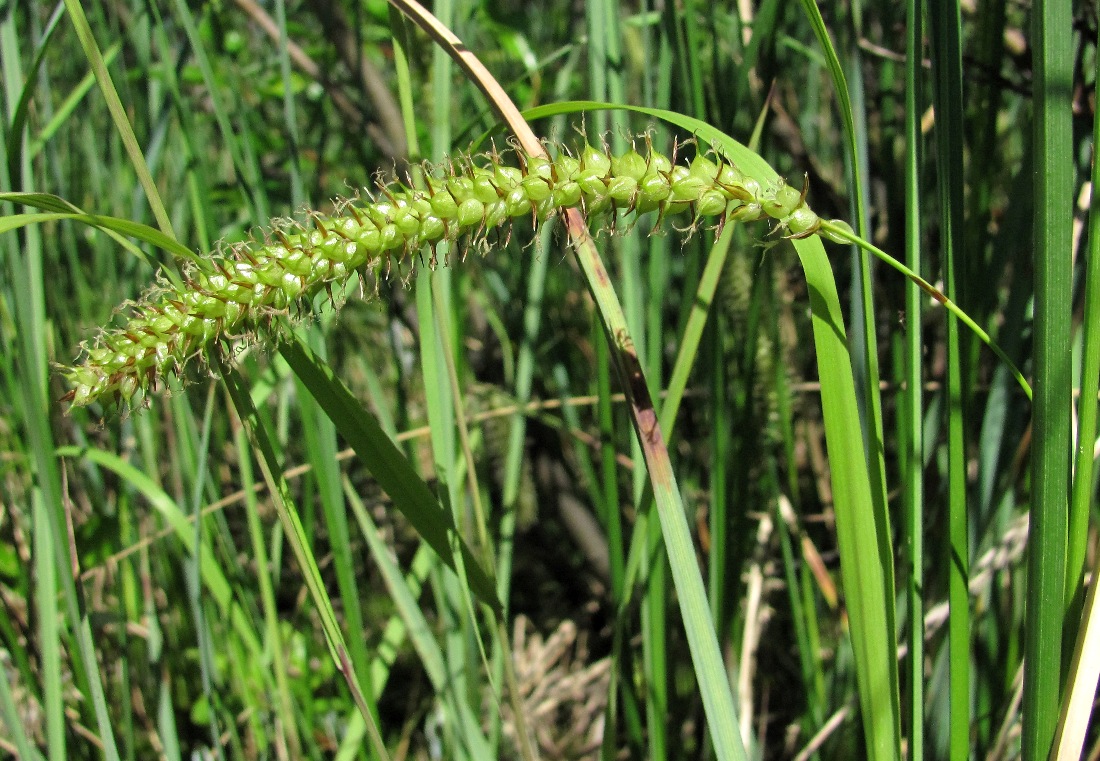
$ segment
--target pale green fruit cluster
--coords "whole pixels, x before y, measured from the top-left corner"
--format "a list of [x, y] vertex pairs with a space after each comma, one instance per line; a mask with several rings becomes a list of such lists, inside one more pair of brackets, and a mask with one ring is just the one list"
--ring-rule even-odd
[[728, 162], [698, 153], [690, 163], [678, 163], [649, 148], [645, 156], [633, 149], [617, 157], [587, 144], [578, 155], [562, 154], [556, 160], [517, 153], [519, 166], [508, 166], [495, 151], [480, 163], [467, 156], [427, 175], [424, 190], [395, 185], [378, 188], [364, 204], [363, 199], [343, 200], [332, 215], [310, 214], [308, 227], [286, 222], [266, 232], [263, 239], [233, 245], [184, 271], [185, 289], [176, 288], [163, 279], [129, 307], [125, 326], [106, 329], [83, 347], [83, 363], [62, 370], [71, 388], [63, 399], [82, 406], [97, 400], [127, 400], [161, 382], [169, 373], [180, 374], [187, 363], [222, 338], [255, 331], [324, 288], [342, 287], [354, 276], [388, 274], [392, 256], [402, 260], [430, 246], [433, 255], [438, 242], [464, 238], [487, 242], [485, 235], [519, 217], [531, 217], [537, 225], [565, 208], [578, 208], [590, 218], [603, 212], [658, 213], [658, 223], [668, 215], [691, 213], [694, 224], [706, 219], [750, 221], [772, 218], [787, 236], [802, 237], [817, 233], [821, 220], [805, 203], [804, 192], [784, 183], [765, 188]]

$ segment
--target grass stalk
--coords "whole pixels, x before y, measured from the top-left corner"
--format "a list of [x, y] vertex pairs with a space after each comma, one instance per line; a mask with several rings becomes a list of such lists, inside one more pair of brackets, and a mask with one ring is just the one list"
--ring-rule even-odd
[[[904, 456], [901, 464], [908, 566], [907, 592], [909, 623], [906, 641], [909, 649], [907, 684], [909, 758], [920, 759], [925, 758], [924, 731], [924, 593], [924, 460], [922, 368], [922, 289], [911, 280], [906, 286], [905, 301], [907, 318], [906, 323], [904, 357], [905, 386], [903, 424], [900, 428]], [[921, 270], [921, 227], [920, 176], [921, 154], [920, 115], [922, 104], [923, 5], [917, 0], [906, 0], [905, 126], [906, 262], [910, 270], [918, 274]]]
[[[964, 424], [969, 401], [963, 387], [964, 372], [958, 324], [951, 319], [947, 326], [947, 372], [946, 405], [948, 436], [948, 541], [944, 560], [947, 568], [950, 610], [949, 633], [950, 754], [952, 758], [965, 758], [970, 756], [970, 639], [969, 580], [970, 548], [968, 518], [966, 447]], [[937, 116], [937, 173], [941, 203], [940, 217], [943, 243], [943, 274], [946, 296], [958, 303], [965, 280], [965, 253], [963, 249], [963, 116], [961, 14], [956, 0], [941, 0], [930, 14], [931, 50], [933, 65], [933, 100]]]
[[[1100, 672], [1100, 660], [1095, 657], [1100, 644], [1100, 606], [1096, 605], [1100, 562], [1093, 569], [1093, 582], [1087, 593], [1083, 592], [1082, 578], [1094, 481], [1094, 452], [1096, 437], [1098, 384], [1100, 380], [1100, 316], [1096, 313], [1100, 305], [1100, 195], [1096, 192], [1100, 181], [1100, 164], [1094, 161], [1092, 169], [1088, 243], [1082, 328], [1084, 348], [1081, 367], [1077, 439], [1071, 497], [1066, 585], [1066, 599], [1069, 611], [1066, 623], [1066, 637], [1075, 632], [1076, 642], [1067, 678], [1066, 693], [1052, 754], [1059, 761], [1066, 761], [1082, 757], [1084, 742], [1093, 711], [1093, 701]], [[1100, 117], [1094, 120], [1093, 146], [1100, 145]], [[1072, 617], [1080, 609], [1082, 613], [1080, 627]], [[1100, 74], [1100, 59], [1096, 65]]]

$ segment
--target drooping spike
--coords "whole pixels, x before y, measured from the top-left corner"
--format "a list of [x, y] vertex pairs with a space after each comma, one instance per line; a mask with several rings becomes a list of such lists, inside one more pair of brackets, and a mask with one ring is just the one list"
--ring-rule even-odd
[[[530, 213], [534, 227], [566, 208], [576, 208], [589, 217], [608, 212], [610, 229], [616, 230], [619, 215], [657, 212], [654, 231], [672, 214], [690, 213], [689, 233], [711, 218], [720, 227], [730, 220], [753, 221], [771, 216], [789, 238], [818, 234], [822, 222], [806, 204], [806, 182], [799, 191], [782, 183], [766, 188], [720, 156], [708, 157], [694, 138], [674, 141], [669, 157], [654, 149], [651, 133], [644, 134], [645, 157], [633, 148], [615, 157], [604, 142], [595, 148], [582, 133], [583, 145], [577, 152], [557, 146], [557, 159], [529, 155], [513, 146], [518, 166], [509, 165], [495, 144], [477, 161], [467, 153], [447, 160], [436, 168], [426, 167], [423, 189], [414, 188], [412, 181], [386, 183], [376, 177], [376, 193], [368, 187], [337, 203], [333, 214], [307, 213], [308, 228], [296, 220], [276, 220], [261, 236], [223, 246], [201, 263], [184, 267], [182, 290], [161, 277], [136, 304], [124, 305], [131, 317], [123, 327], [105, 330], [82, 348], [84, 363], [62, 370], [72, 387], [62, 399], [81, 406], [100, 400], [127, 399], [155, 387], [167, 372], [181, 373], [193, 357], [202, 357], [239, 333], [251, 336], [270, 331], [277, 317], [302, 308], [308, 298], [323, 291], [334, 308], [333, 288], [342, 288], [354, 276], [364, 292], [367, 273], [374, 277], [376, 295], [381, 280], [406, 261], [416, 264], [429, 247], [428, 267], [438, 266], [437, 244], [447, 240], [458, 244], [461, 257], [474, 245], [487, 251], [511, 241], [512, 220]], [[694, 159], [685, 165], [678, 159], [687, 145], [696, 145]]]

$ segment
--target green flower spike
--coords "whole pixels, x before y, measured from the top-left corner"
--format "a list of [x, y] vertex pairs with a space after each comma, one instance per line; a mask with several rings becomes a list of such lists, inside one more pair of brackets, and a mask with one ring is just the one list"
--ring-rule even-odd
[[668, 215], [692, 213], [692, 228], [707, 219], [749, 221], [777, 219], [777, 230], [797, 238], [817, 233], [821, 221], [805, 203], [805, 194], [786, 184], [765, 188], [719, 157], [709, 158], [701, 152], [685, 165], [654, 151], [647, 139], [647, 156], [632, 149], [619, 157], [587, 144], [576, 157], [565, 153], [553, 160], [516, 151], [519, 167], [506, 165], [495, 150], [480, 165], [468, 156], [449, 162], [443, 170], [428, 170], [425, 190], [382, 184], [365, 204], [362, 199], [340, 200], [333, 215], [309, 214], [309, 228], [292, 221], [277, 222], [258, 240], [232, 244], [200, 265], [186, 264], [182, 290], [162, 278], [137, 301], [129, 304], [125, 326], [105, 329], [83, 347], [83, 363], [61, 369], [71, 388], [62, 400], [83, 406], [98, 400], [131, 400], [137, 393], [152, 389], [170, 373], [180, 375], [191, 358], [201, 357], [216, 341], [269, 326], [275, 318], [323, 289], [342, 288], [352, 279], [389, 274], [393, 256], [400, 262], [430, 246], [434, 266], [436, 244], [463, 238], [488, 248], [487, 234], [518, 217], [530, 216], [536, 226], [565, 208], [578, 208], [590, 218], [601, 214], [658, 212], [658, 225]]

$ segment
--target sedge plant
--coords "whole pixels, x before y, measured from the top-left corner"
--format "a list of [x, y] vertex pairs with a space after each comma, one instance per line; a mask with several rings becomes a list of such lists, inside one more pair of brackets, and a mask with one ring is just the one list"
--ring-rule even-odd
[[[196, 231], [182, 233], [187, 215], [162, 202], [154, 179], [161, 154], [143, 150], [123, 104], [135, 98], [109, 70], [120, 46], [98, 51], [102, 14], [68, 1], [49, 21], [31, 69], [48, 59], [49, 39], [67, 15], [92, 70], [38, 142], [20, 143], [32, 110], [30, 76], [23, 95], [9, 93], [3, 201], [37, 209], [4, 218], [4, 231], [19, 230], [23, 249], [4, 237], [12, 281], [30, 284], [10, 300], [21, 331], [18, 363], [5, 371], [20, 380], [34, 499], [39, 656], [16, 658], [24, 681], [41, 658], [40, 690], [51, 757], [66, 757], [62, 649], [72, 645], [72, 675], [91, 706], [80, 718], [95, 726], [107, 758], [120, 757], [115, 736], [129, 749], [144, 708], [127, 704], [119, 711], [103, 696], [115, 683], [99, 666], [84, 599], [72, 583], [80, 558], [67, 556], [66, 516], [55, 456], [102, 482], [104, 472], [126, 484], [118, 506], [121, 521], [143, 500], [169, 527], [137, 539], [125, 530], [120, 595], [131, 621], [155, 604], [139, 594], [150, 568], [136, 548], [173, 536], [186, 555], [191, 620], [203, 695], [191, 712], [226, 755], [245, 756], [250, 742], [316, 758], [323, 752], [305, 726], [320, 726], [327, 702], [301, 691], [301, 643], [310, 641], [312, 623], [282, 621], [271, 585], [288, 582], [281, 558], [288, 545], [295, 557], [325, 637], [330, 663], [320, 673], [345, 683], [347, 701], [332, 700], [344, 714], [340, 758], [352, 758], [368, 740], [374, 756], [384, 758], [405, 740], [395, 741], [379, 708], [396, 651], [414, 651], [435, 696], [430, 732], [442, 725], [448, 753], [469, 759], [507, 755], [501, 734], [511, 735], [522, 758], [539, 756], [540, 723], [527, 720], [506, 624], [515, 516], [501, 521], [497, 546], [483, 508], [494, 499], [477, 453], [491, 447], [468, 409], [463, 384], [472, 375], [459, 347], [467, 326], [459, 302], [505, 291], [501, 278], [481, 271], [508, 267], [500, 254], [532, 227], [543, 242], [526, 247], [517, 261], [552, 258], [552, 227], [564, 226], [592, 297], [602, 440], [571, 450], [608, 538], [616, 622], [601, 755], [621, 753], [618, 744], [656, 759], [777, 757], [764, 717], [750, 718], [760, 619], [745, 621], [732, 597], [752, 553], [751, 573], [767, 572], [767, 543], [750, 550], [745, 516], [752, 514], [734, 495], [767, 493], [799, 504], [799, 478], [782, 483], [771, 453], [756, 468], [733, 465], [730, 420], [767, 420], [772, 402], [734, 371], [772, 373], [784, 450], [792, 464], [798, 457], [791, 394], [780, 360], [768, 364], [762, 335], [778, 346], [785, 320], [809, 303], [830, 476], [827, 521], [839, 550], [842, 599], [813, 544], [823, 536], [790, 510], [782, 512], [783, 572], [797, 633], [801, 757], [901, 758], [907, 750], [965, 757], [972, 746], [997, 757], [1014, 737], [1012, 726], [1023, 694], [1024, 755], [1044, 757], [1052, 732], [1062, 676], [1047, 631], [1066, 632], [1067, 642], [1083, 602], [1089, 484], [1075, 483], [1071, 559], [1063, 580], [1058, 524], [1049, 518], [1065, 495], [1048, 484], [1062, 479], [1066, 447], [1044, 436], [1042, 557], [1033, 561], [1040, 582], [1031, 594], [1050, 597], [1049, 607], [1033, 596], [1024, 639], [1009, 625], [991, 627], [967, 597], [989, 593], [975, 577], [1013, 562], [967, 555], [997, 529], [1010, 534], [1011, 488], [996, 484], [994, 446], [983, 447], [979, 475], [982, 507], [968, 516], [963, 411], [978, 402], [979, 343], [990, 347], [1002, 363], [993, 372], [984, 435], [999, 442], [996, 406], [1016, 386], [1025, 405], [1033, 395], [1023, 370], [1033, 369], [1046, 410], [1066, 412], [1067, 385], [1052, 387], [1051, 372], [1065, 361], [1066, 303], [1043, 296], [1045, 361], [1029, 369], [1010, 329], [985, 331], [980, 325], [997, 325], [989, 306], [955, 286], [967, 282], [965, 260], [950, 260], [944, 285], [922, 270], [916, 207], [905, 266], [874, 244], [863, 208], [866, 128], [857, 38], [864, 43], [862, 19], [833, 16], [807, 1], [803, 23], [775, 3], [763, 3], [754, 19], [742, 8], [732, 34], [738, 97], [762, 99], [757, 69], [776, 54], [767, 43], [769, 33], [805, 59], [807, 70], [827, 69], [839, 99], [847, 146], [836, 156], [826, 140], [809, 163], [815, 180], [803, 180], [801, 163], [791, 183], [756, 155], [710, 125], [736, 123], [749, 132], [743, 113], [733, 113], [707, 67], [723, 69], [722, 56], [699, 56], [710, 20], [697, 2], [627, 16], [620, 25], [613, 3], [593, 3], [585, 16], [591, 94], [620, 102], [635, 71], [622, 69], [650, 44], [661, 72], [645, 80], [643, 114], [681, 128], [690, 138], [663, 154], [655, 132], [631, 139], [619, 132], [574, 146], [538, 139], [486, 68], [448, 29], [458, 15], [449, 2], [436, 3], [441, 21], [408, 0], [392, 4], [433, 39], [433, 164], [414, 163], [333, 204], [333, 211], [304, 211], [292, 219], [273, 218], [254, 142], [236, 135], [222, 70], [206, 55], [211, 26], [184, 2], [170, 10], [195, 55], [195, 68], [187, 73], [210, 91], [227, 161], [246, 185], [250, 234], [230, 236], [233, 242], [211, 245], [207, 219], [213, 194], [199, 191], [201, 172], [190, 175], [189, 211]], [[885, 478], [891, 442], [884, 440], [869, 253], [907, 278], [910, 323], [922, 323], [921, 309], [934, 304], [965, 330], [951, 341], [951, 646], [923, 645], [926, 572], [933, 571], [922, 554], [921, 490], [907, 483], [909, 553], [899, 577], [911, 594], [895, 612], [894, 541]], [[78, 360], [63, 346], [46, 346], [42, 304], [46, 301], [38, 225], [78, 222], [105, 232], [96, 245], [120, 245], [144, 258], [128, 235], [171, 253], [174, 259], [85, 346]], [[94, 83], [98, 87], [157, 229], [31, 189], [31, 158], [42, 151], [54, 158], [49, 138]], [[358, 294], [398, 315], [413, 283], [436, 485], [424, 480], [415, 450], [399, 430], [412, 425], [401, 375], [404, 349], [393, 339], [398, 402], [390, 406], [381, 364], [357, 364], [372, 399], [366, 403], [333, 371], [322, 336], [334, 326], [356, 325]], [[286, 145], [294, 205], [312, 208], [302, 174], [293, 67], [309, 73], [348, 119], [357, 113], [338, 85], [290, 39], [296, 32], [284, 1], [266, 9], [242, 0], [237, 4], [275, 44], [281, 86], [276, 90], [290, 128]], [[939, 172], [947, 176], [963, 162], [957, 4], [941, 4], [933, 30], [936, 104], [952, 104], [937, 128]], [[455, 153], [448, 116], [443, 116], [453, 60], [512, 132], [513, 149]], [[338, 433], [424, 541], [406, 575], [388, 555], [378, 527], [334, 455]], [[373, 95], [391, 123], [401, 112], [407, 133], [385, 135], [372, 123], [387, 160], [402, 159], [401, 146], [418, 147], [415, 56], [411, 29], [396, 11], [374, 20], [388, 22], [400, 103], [387, 103], [372, 80]], [[715, 410], [709, 498], [694, 498], [697, 480], [679, 459], [674, 433], [698, 423], [688, 388], [689, 368], [709, 372]], [[377, 652], [364, 643], [350, 505], [398, 612], [387, 619]], [[682, 332], [662, 332], [661, 298], [641, 298], [639, 240], [662, 252], [672, 228], [688, 232], [692, 254], [645, 265], [645, 290], [665, 293], [673, 270], [697, 289], [681, 308]], [[516, 397], [526, 403], [534, 366], [543, 285], [561, 288], [562, 273], [537, 266], [529, 286], [520, 355], [525, 380], [515, 378]], [[72, 406], [75, 421], [119, 406], [157, 411], [108, 418], [99, 431], [121, 430], [120, 442], [94, 444], [96, 436], [66, 422], [79, 445], [55, 447], [48, 423], [58, 397]], [[289, 484], [281, 459], [295, 456], [288, 404], [263, 402], [291, 374], [307, 431], [304, 445], [312, 460], [301, 496]], [[177, 387], [174, 378], [195, 383], [205, 369], [222, 378], [233, 414], [223, 432], [209, 391], [201, 419], [191, 419], [184, 392], [161, 403], [156, 389]], [[252, 571], [235, 565], [234, 533], [220, 513], [234, 498], [249, 504], [247, 533], [263, 580], [257, 595], [230, 589]], [[723, 317], [721, 299], [740, 285], [718, 280], [730, 250], [757, 252], [757, 261], [739, 266], [757, 275], [749, 307], [736, 318]], [[834, 206], [820, 168], [827, 161], [846, 165], [854, 177], [852, 218], [859, 235], [846, 222], [828, 221], [811, 209]], [[852, 244], [857, 346], [850, 352], [833, 270], [844, 271], [843, 256], [826, 255], [821, 241]], [[163, 670], [156, 735], [173, 758], [180, 734], [168, 705], [181, 668], [155, 646], [148, 658]], [[798, 254], [808, 291], [794, 310], [769, 290], [768, 279], [790, 247]], [[935, 431], [913, 386], [920, 385], [920, 341], [909, 345], [906, 418], [899, 424], [910, 433]], [[221, 500], [213, 462], [219, 436], [237, 454], [245, 495]], [[509, 507], [521, 501], [524, 404], [516, 404], [509, 440], [507, 488]], [[235, 675], [234, 692], [227, 699], [214, 686], [226, 684], [214, 631], [254, 666]], [[355, 64], [355, 47], [345, 33], [355, 22], [332, 2], [321, 24]], [[151, 23], [156, 54], [138, 45], [137, 56], [151, 60], [168, 48], [161, 8], [142, 10], [135, 23]], [[0, 24], [9, 89], [24, 77], [13, 51], [19, 49], [11, 21]], [[556, 102], [525, 115], [571, 121], [580, 110], [623, 105]], [[562, 365], [553, 366], [567, 430], [576, 430], [569, 373]], [[962, 225], [959, 175], [945, 183], [944, 226]], [[572, 43], [546, 60], [563, 62], [555, 100], [564, 100], [572, 67], [581, 59]], [[267, 492], [283, 527], [269, 538], [255, 509], [255, 493]], [[911, 7], [909, 81], [920, 78], [920, 8]], [[323, 564], [313, 555], [331, 541], [340, 604], [332, 604]], [[134, 430], [148, 476], [112, 451]], [[634, 469], [634, 512], [621, 510], [617, 481], [625, 465]], [[905, 454], [905, 479], [918, 481], [927, 465], [919, 440]], [[269, 373], [251, 376], [253, 345], [278, 348]], [[920, 654], [899, 678], [897, 640], [906, 614], [910, 653]], [[171, 65], [163, 69], [168, 99], [182, 105], [187, 97]], [[1026, 682], [1012, 681], [1025, 644], [1030, 658], [1039, 662]], [[706, 728], [682, 745], [672, 742], [674, 722]], [[15, 727], [18, 697], [0, 690], [4, 722]], [[824, 60], [782, 29], [812, 30]], [[720, 326], [737, 323], [738, 364], [725, 362], [730, 340]], [[36, 753], [27, 732], [12, 731], [11, 744], [20, 756]], [[203, 167], [202, 145], [187, 143], [182, 166]], [[830, 108], [811, 86], [802, 104], [806, 114]], [[436, 598], [428, 606], [440, 617], [430, 623], [417, 600], [426, 583]], [[1026, 298], [1015, 296], [1005, 308], [1011, 326], [1025, 313]], [[641, 654], [631, 653], [632, 616], [643, 618]], [[493, 330], [508, 345], [503, 310], [489, 313]], [[971, 648], [987, 660], [994, 677], [970, 669]], [[1046, 35], [1067, 19], [1038, 8]], [[912, 145], [908, 188], [918, 192], [918, 153]], [[666, 389], [661, 355], [675, 347], [675, 361]], [[198, 131], [194, 114], [179, 108], [185, 136]], [[698, 686], [691, 700], [668, 702], [687, 682]], [[636, 436], [628, 444], [615, 423], [629, 416]], [[1086, 740], [1080, 707], [1073, 717], [1077, 747]], [[940, 710], [934, 695], [950, 696], [943, 722], [927, 719]], [[113, 300], [84, 284], [85, 297], [103, 306]], [[593, 240], [586, 227], [632, 233]], [[629, 411], [616, 413], [613, 372]], [[920, 141], [914, 113], [908, 116], [907, 142]], [[161, 438], [173, 449], [169, 466], [160, 467]], [[251, 460], [256, 458], [266, 486], [253, 486]], [[45, 373], [47, 356], [62, 360], [52, 380]], [[476, 251], [489, 264], [454, 265]], [[953, 228], [949, 249], [963, 251], [960, 228]], [[1083, 638], [1073, 663], [1088, 663], [1088, 646]], [[509, 51], [525, 47], [497, 27]], [[692, 515], [694, 503], [709, 502], [710, 516]], [[675, 639], [686, 635], [688, 655], [678, 658]], [[688, 118], [663, 108], [677, 97]], [[64, 622], [50, 612], [58, 598], [64, 600]], [[780, 152], [770, 160], [789, 169], [792, 157]], [[1065, 56], [1037, 71], [1061, 71]], [[171, 436], [154, 434], [164, 414]], [[775, 113], [788, 132], [793, 129], [790, 114]], [[1045, 244], [1063, 248], [1064, 229]], [[1043, 210], [1050, 219], [1059, 218], [1055, 200]], [[474, 698], [484, 680], [488, 707]], [[950, 691], [937, 692], [945, 668]], [[705, 722], [690, 719], [697, 701]], [[120, 650], [135, 649], [124, 631]], [[906, 109], [921, 107], [917, 89]], [[325, 509], [315, 515], [309, 506], [315, 498]], [[180, 243], [193, 237], [201, 254]]]

